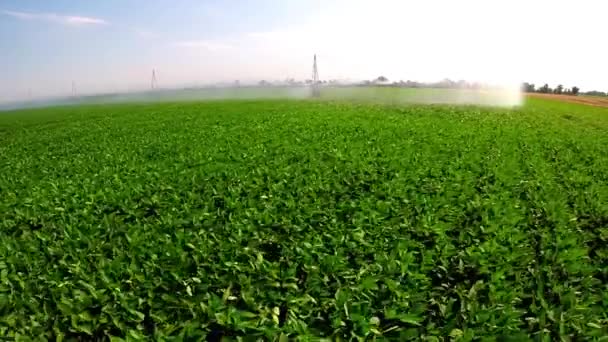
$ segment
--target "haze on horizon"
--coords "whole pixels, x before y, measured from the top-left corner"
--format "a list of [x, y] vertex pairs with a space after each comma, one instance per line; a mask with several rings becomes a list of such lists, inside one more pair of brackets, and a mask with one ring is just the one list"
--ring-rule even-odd
[[446, 78], [515, 86], [522, 82], [579, 87], [583, 90], [608, 90], [608, 48], [603, 44], [605, 32], [604, 16], [608, 11], [608, 4], [600, 0], [563, 1], [483, 0], [456, 1], [442, 0], [417, 1], [381, 0], [297, 0], [280, 2], [269, 0], [229, 3], [217, 0], [202, 1], [114, 0], [99, 2], [0, 0], [0, 102], [70, 95], [72, 80], [81, 94], [135, 91], [149, 88], [152, 68], [157, 69], [160, 87], [171, 87], [201, 85], [219, 82], [297, 79], [302, 80], [310, 78], [313, 53], [318, 54], [321, 79], [356, 80], [372, 79], [383, 74], [391, 80], [436, 81]]

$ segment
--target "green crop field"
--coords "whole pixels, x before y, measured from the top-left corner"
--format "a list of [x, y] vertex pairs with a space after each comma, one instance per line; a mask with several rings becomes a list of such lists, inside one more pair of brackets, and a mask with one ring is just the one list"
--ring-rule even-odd
[[522, 108], [510, 109], [440, 105], [403, 106], [308, 100], [242, 100], [172, 103], [88, 105], [0, 113], [0, 336], [20, 340], [142, 340], [256, 340], [285, 341], [293, 339], [468, 340], [478, 338], [549, 341], [593, 339], [608, 335], [608, 109], [531, 98]]

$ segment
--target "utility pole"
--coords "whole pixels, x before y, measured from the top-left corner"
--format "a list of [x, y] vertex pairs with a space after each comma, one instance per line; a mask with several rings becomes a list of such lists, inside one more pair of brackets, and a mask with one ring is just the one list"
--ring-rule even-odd
[[158, 87], [156, 73], [155, 69], [152, 69], [151, 86], [152, 91]]
[[313, 62], [312, 81], [312, 97], [318, 97], [320, 96], [319, 83], [319, 76], [318, 71], [316, 54], [315, 53]]

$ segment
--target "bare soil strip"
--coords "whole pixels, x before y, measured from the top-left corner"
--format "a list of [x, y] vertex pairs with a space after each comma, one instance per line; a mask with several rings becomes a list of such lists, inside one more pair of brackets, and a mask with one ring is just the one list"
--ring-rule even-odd
[[604, 107], [608, 107], [608, 97], [602, 98], [604, 97], [584, 96], [561, 95], [551, 94], [529, 93], [525, 93], [527, 97], [552, 99], [567, 102], [584, 104], [594, 106]]

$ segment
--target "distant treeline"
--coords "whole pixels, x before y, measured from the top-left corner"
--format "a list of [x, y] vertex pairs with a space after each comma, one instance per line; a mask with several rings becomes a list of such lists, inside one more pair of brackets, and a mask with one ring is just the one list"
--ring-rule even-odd
[[447, 78], [437, 82], [421, 82], [408, 80], [406, 81], [401, 80], [397, 81], [389, 81], [389, 79], [384, 76], [380, 76], [373, 80], [366, 80], [359, 83], [360, 86], [386, 86], [410, 88], [447, 88], [470, 89], [476, 89], [487, 88], [488, 86], [481, 83], [472, 82], [468, 82], [464, 80], [454, 81]]
[[536, 88], [534, 84], [525, 82], [522, 85], [522, 89], [524, 92], [531, 93], [556, 94], [572, 95], [575, 96], [580, 94], [584, 95], [599, 96], [608, 96], [607, 92], [596, 91], [580, 92], [579, 88], [575, 86], [571, 88], [564, 88], [564, 86], [560, 84], [556, 87], [552, 89], [548, 84], [545, 84], [541, 87]]
[[[407, 80], [392, 81], [384, 76], [380, 76], [374, 79], [355, 82], [346, 82], [338, 80], [319, 80], [317, 84], [337, 87], [344, 86], [360, 86], [364, 87], [371, 86], [391, 87], [414, 88], [445, 88], [468, 89], [480, 89], [495, 88], [492, 86], [477, 82], [470, 82], [463, 80], [456, 81], [446, 78], [437, 82], [422, 82]], [[608, 96], [607, 92], [595, 91], [581, 92], [579, 87], [575, 86], [567, 88], [560, 84], [553, 88], [546, 84], [539, 87], [532, 83], [524, 82], [521, 86], [522, 91], [529, 93], [556, 94], [561, 95], [570, 95], [575, 96], [580, 95], [603, 96]], [[271, 81], [263, 80], [259, 81], [257, 85], [262, 87], [283, 86], [308, 86], [314, 82], [310, 79], [299, 81], [292, 78], [289, 78], [283, 81]], [[239, 86], [238, 80], [234, 83]]]
[[[371, 80], [355, 81], [345, 81], [332, 79], [328, 80], [319, 80], [317, 84], [337, 87], [344, 86], [348, 87], [353, 86], [358, 86], [365, 87], [369, 86], [384, 87], [422, 88], [446, 88], [469, 89], [480, 89], [495, 88], [495, 86], [477, 82], [470, 82], [463, 80], [456, 81], [446, 78], [437, 82], [422, 82], [407, 80], [392, 81], [383, 75]], [[301, 86], [313, 85], [313, 81], [310, 79], [300, 81], [292, 78], [289, 78], [283, 81], [272, 81], [262, 80], [257, 83], [258, 86], [264, 87]], [[233, 85], [240, 86], [239, 82], [235, 81]]]
[[[372, 80], [365, 80], [356, 82], [331, 79], [332, 80], [319, 80], [317, 84], [335, 86], [377, 86], [394, 87], [417, 88], [453, 88], [476, 89], [487, 88], [488, 86], [482, 83], [468, 82], [463, 80], [455, 81], [447, 78], [437, 82], [421, 82], [408, 80], [390, 81], [386, 76], [380, 76]], [[262, 87], [279, 86], [299, 86], [310, 85], [314, 82], [310, 79], [299, 81], [292, 78], [289, 78], [283, 81], [271, 81], [263, 80], [259, 81], [257, 85]], [[239, 85], [236, 80], [234, 84]]]
[[580, 89], [575, 86], [571, 88], [564, 88], [564, 86], [560, 84], [553, 89], [547, 84], [545, 84], [541, 87], [537, 88], [534, 84], [525, 82], [522, 85], [522, 89], [524, 92], [531, 93], [555, 94], [573, 95], [575, 96], [580, 93]]
[[606, 92], [597, 91], [593, 90], [595, 91], [589, 91], [584, 93], [585, 95], [596, 96], [608, 96], [608, 93]]

